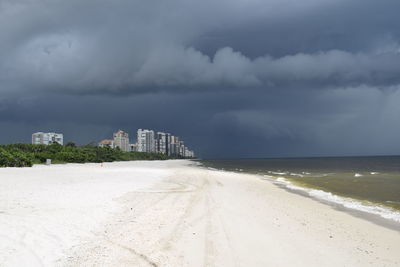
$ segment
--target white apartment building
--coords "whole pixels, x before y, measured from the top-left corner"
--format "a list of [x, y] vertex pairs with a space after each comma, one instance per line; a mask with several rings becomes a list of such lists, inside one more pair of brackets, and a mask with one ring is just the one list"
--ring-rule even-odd
[[179, 151], [178, 149], [178, 155], [185, 157], [185, 148], [184, 141], [179, 141], [178, 145], [179, 149], [178, 147]]
[[156, 152], [168, 155], [170, 155], [170, 134], [161, 132], [157, 132], [156, 139]]
[[187, 158], [194, 158], [194, 152], [190, 150], [189, 149], [188, 147], [184, 147], [184, 154], [183, 156]]
[[32, 144], [38, 144], [49, 145], [55, 143], [59, 143], [57, 144], [63, 145], [63, 134], [51, 132], [47, 133], [42, 132], [32, 133]]
[[156, 153], [156, 145], [155, 138], [155, 134], [153, 130], [149, 130], [143, 129], [145, 130], [139, 129], [138, 128], [137, 135], [137, 146], [138, 152]]
[[113, 140], [114, 146], [115, 148], [119, 147], [122, 151], [128, 152], [130, 151], [129, 138], [129, 134], [121, 130], [119, 130], [113, 134]]
[[190, 158], [194, 158], [195, 156], [193, 151], [189, 150], [187, 155], [186, 156]]
[[171, 135], [170, 138], [170, 144], [169, 148], [170, 150], [169, 155], [178, 155], [179, 153], [179, 137]]

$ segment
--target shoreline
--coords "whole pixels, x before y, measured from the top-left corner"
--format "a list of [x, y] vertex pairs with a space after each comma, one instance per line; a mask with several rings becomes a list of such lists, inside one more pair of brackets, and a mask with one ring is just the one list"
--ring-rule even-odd
[[256, 175], [206, 169], [189, 160], [106, 163], [103, 168], [98, 164], [74, 164], [0, 171], [0, 266], [20, 266], [27, 262], [32, 266], [241, 266], [336, 266], [340, 265], [363, 266], [396, 266], [400, 264], [400, 235], [398, 231], [342, 211], [308, 197], [288, 191]]
[[260, 179], [268, 181], [274, 184], [278, 187], [288, 192], [312, 199], [315, 201], [322, 203], [330, 207], [339, 211], [345, 212], [356, 217], [364, 219], [393, 230], [400, 231], [400, 222], [396, 220], [384, 217], [380, 215], [354, 208], [347, 207], [343, 204], [314, 196], [310, 195], [307, 190], [319, 190], [325, 193], [329, 193], [345, 200], [348, 199], [355, 202], [359, 203], [368, 207], [379, 207], [383, 206], [384, 208], [392, 211], [397, 213], [400, 211], [395, 210], [388, 206], [384, 206], [378, 203], [370, 203], [371, 205], [362, 203], [362, 200], [357, 199], [349, 197], [339, 195], [326, 191], [307, 186], [294, 184], [290, 182], [295, 188], [291, 188], [282, 183], [277, 182], [277, 180], [273, 177], [265, 177], [265, 175], [256, 175], [261, 177]]
[[[381, 217], [380, 215], [369, 213], [368, 212], [355, 209], [346, 207], [338, 203], [318, 198], [310, 195], [305, 191], [298, 190], [285, 187], [284, 185], [276, 184], [276, 186], [290, 193], [299, 195], [313, 200], [323, 204], [338, 211], [344, 212], [355, 217], [363, 219], [376, 224], [387, 228], [393, 230], [400, 232], [400, 223], [393, 220]], [[275, 184], [272, 180], [271, 183]]]
[[[337, 194], [310, 186], [294, 183], [285, 177], [273, 176], [261, 173], [246, 172], [240, 169], [238, 170], [231, 170], [219, 169], [202, 165], [198, 167], [215, 171], [227, 172], [229, 173], [251, 175], [256, 176], [258, 179], [269, 182], [290, 193], [296, 194], [313, 200], [326, 205], [339, 211], [345, 212], [354, 216], [360, 218], [373, 222], [377, 224], [400, 232], [400, 219], [394, 220], [396, 219], [386, 218], [379, 214], [366, 211], [355, 208], [347, 207], [344, 204], [319, 197], [311, 195], [309, 191], [313, 190], [322, 192], [326, 194], [332, 194], [332, 196], [337, 197], [344, 201], [350, 201], [361, 205], [366, 208], [383, 208], [392, 213], [400, 214], [400, 210], [395, 209], [382, 203], [375, 203], [371, 202], [363, 203], [363, 200]], [[279, 179], [284, 179], [284, 182], [280, 182]]]

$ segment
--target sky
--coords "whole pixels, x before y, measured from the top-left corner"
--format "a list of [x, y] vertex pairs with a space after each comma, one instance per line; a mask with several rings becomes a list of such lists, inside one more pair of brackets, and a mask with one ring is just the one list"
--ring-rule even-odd
[[179, 136], [202, 158], [332, 156], [365, 155], [389, 155], [400, 154], [400, 15], [400, 1], [396, 0], [172, 0], [165, 1], [154, 0], [0, 0], [0, 143], [30, 142], [32, 132], [49, 131], [63, 132], [65, 140], [85, 144], [111, 137], [114, 131], [122, 129], [128, 132], [133, 143], [138, 128], [169, 132]]

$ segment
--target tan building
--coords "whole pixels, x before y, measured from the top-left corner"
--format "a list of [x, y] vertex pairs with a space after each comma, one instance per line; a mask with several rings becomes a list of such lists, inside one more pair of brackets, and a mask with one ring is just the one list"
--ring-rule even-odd
[[114, 148], [114, 141], [110, 139], [106, 139], [99, 142], [99, 147], [107, 147]]
[[138, 144], [136, 143], [132, 144], [130, 144], [130, 151], [133, 152], [138, 152]]

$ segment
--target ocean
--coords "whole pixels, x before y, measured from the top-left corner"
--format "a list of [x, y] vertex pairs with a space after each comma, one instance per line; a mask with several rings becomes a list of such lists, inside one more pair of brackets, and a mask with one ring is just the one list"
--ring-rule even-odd
[[352, 209], [380, 216], [400, 223], [400, 156], [378, 156], [376, 157], [349, 157], [301, 158], [255, 159], [204, 160], [199, 161], [203, 166], [215, 169], [238, 172], [243, 172], [260, 175], [264, 179], [270, 180], [276, 184], [285, 188], [303, 193], [319, 200]]

